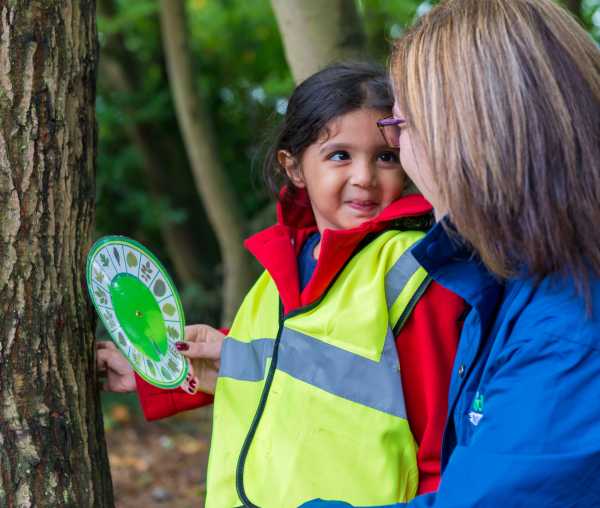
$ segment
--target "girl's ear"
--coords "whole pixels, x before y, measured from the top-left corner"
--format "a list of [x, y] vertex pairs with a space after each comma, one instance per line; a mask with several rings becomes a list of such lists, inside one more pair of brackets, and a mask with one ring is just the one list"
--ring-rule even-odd
[[302, 172], [297, 160], [286, 150], [279, 150], [277, 153], [277, 160], [280, 166], [285, 172], [295, 187], [304, 189], [305, 185]]

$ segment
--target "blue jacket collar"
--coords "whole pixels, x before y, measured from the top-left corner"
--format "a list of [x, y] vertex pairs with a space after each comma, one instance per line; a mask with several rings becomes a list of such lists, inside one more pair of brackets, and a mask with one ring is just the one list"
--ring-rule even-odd
[[447, 217], [445, 217], [433, 227], [423, 239], [412, 249], [412, 253], [419, 262], [438, 283], [460, 296], [472, 307], [478, 310], [482, 318], [495, 309], [497, 300], [501, 297], [503, 286], [502, 282], [491, 274], [472, 250], [462, 240]]

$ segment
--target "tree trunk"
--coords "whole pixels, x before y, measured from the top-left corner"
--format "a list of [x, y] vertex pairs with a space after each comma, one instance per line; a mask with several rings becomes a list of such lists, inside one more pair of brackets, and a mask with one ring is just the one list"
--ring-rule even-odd
[[363, 57], [365, 52], [366, 37], [354, 0], [271, 0], [283, 40], [287, 60], [297, 84], [312, 74], [333, 62]]
[[110, 507], [114, 505], [95, 376], [93, 317], [84, 283], [85, 256], [92, 242], [96, 132], [94, 112], [97, 45], [94, 0], [56, 0], [43, 2], [28, 0], [0, 0], [0, 228], [0, 465], [0, 507]]
[[233, 193], [231, 185], [215, 151], [216, 143], [210, 120], [207, 114], [203, 109], [193, 82], [191, 57], [187, 40], [187, 31], [184, 0], [160, 0], [160, 10], [162, 38], [169, 75], [170, 86], [174, 97], [177, 115], [190, 161], [197, 188], [217, 237], [223, 261], [224, 275], [223, 304], [222, 322], [226, 325], [230, 324], [242, 298], [252, 282], [253, 274], [249, 256], [243, 247], [243, 226], [242, 213]]

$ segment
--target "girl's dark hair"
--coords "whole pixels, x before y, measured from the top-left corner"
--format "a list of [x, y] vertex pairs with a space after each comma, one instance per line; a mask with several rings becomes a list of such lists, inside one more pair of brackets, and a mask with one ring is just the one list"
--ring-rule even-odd
[[289, 100], [284, 118], [275, 133], [275, 140], [270, 147], [264, 162], [263, 171], [265, 183], [277, 198], [283, 185], [289, 188], [285, 198], [293, 198], [295, 188], [284, 170], [278, 162], [277, 157], [278, 150], [286, 150], [299, 161], [307, 147], [314, 143], [325, 130], [328, 123], [335, 118], [358, 109], [365, 108], [391, 111], [394, 102], [392, 89], [385, 69], [375, 64], [363, 62], [348, 62], [331, 65], [314, 74], [297, 86]]

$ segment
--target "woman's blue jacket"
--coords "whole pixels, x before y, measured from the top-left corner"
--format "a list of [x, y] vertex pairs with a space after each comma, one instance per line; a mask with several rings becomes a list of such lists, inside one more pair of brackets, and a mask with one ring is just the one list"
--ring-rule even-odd
[[[529, 278], [516, 278], [502, 283], [493, 277], [473, 255], [450, 238], [441, 224], [437, 224], [413, 250], [413, 254], [439, 283], [463, 297], [471, 307], [465, 319], [450, 386], [448, 419], [444, 437], [442, 456], [442, 477], [439, 492], [418, 497], [406, 505], [410, 508], [531, 507], [556, 508], [579, 507], [600, 507], [600, 278], [590, 274], [588, 306], [583, 296], [578, 293], [573, 279], [556, 276], [548, 277], [536, 284]], [[345, 503], [314, 501], [303, 505], [309, 508], [350, 506]]]

